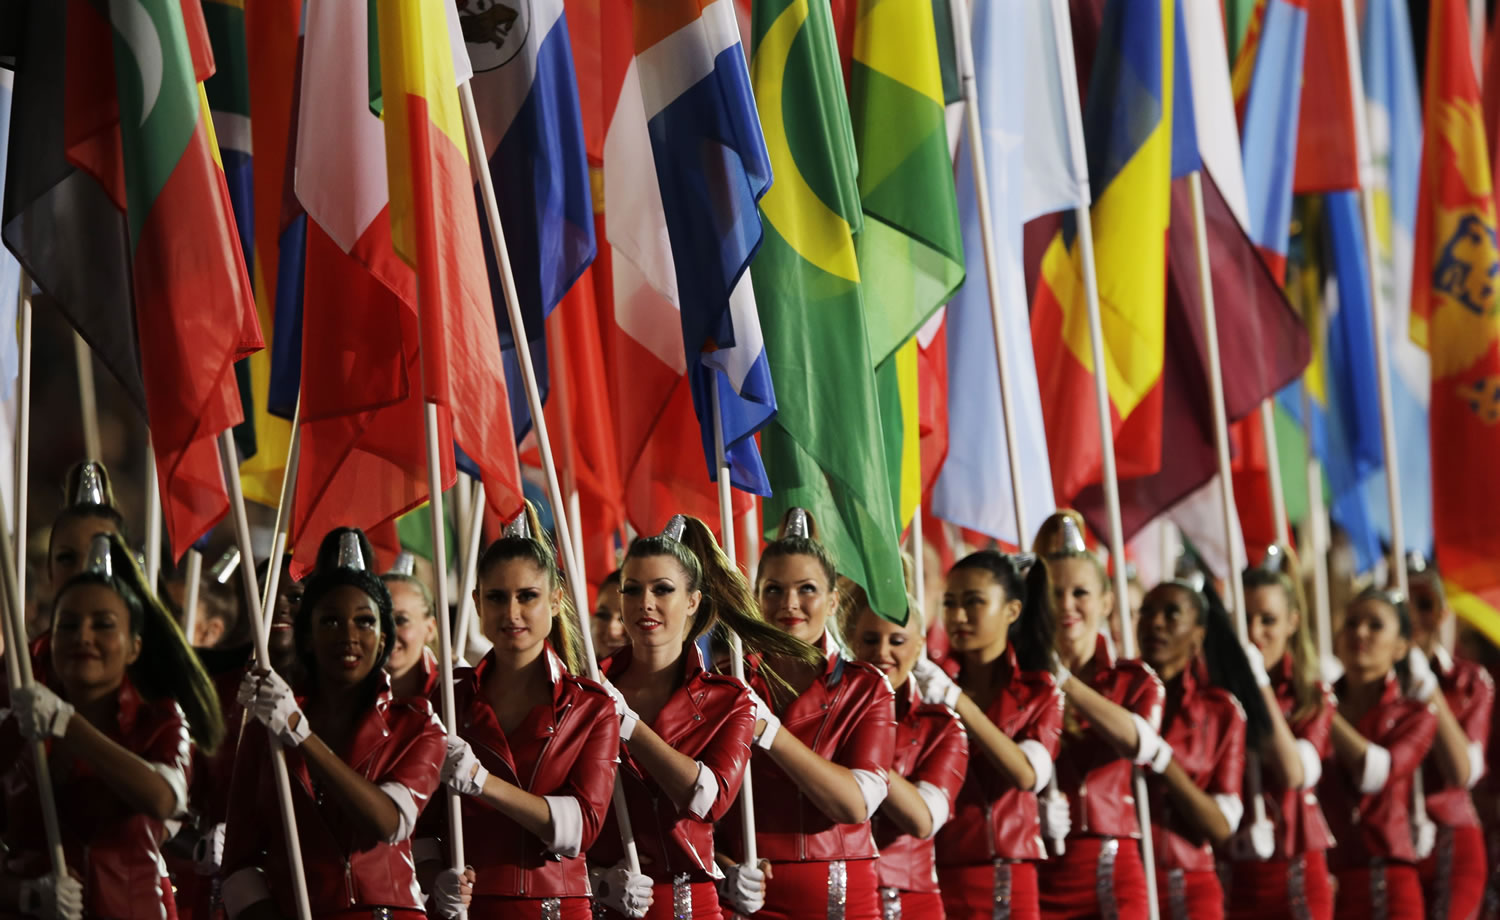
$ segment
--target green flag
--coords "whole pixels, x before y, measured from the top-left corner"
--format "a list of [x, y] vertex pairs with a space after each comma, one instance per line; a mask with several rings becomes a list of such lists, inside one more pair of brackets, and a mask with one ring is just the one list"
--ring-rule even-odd
[[904, 621], [906, 606], [904, 585], [855, 246], [862, 219], [855, 150], [828, 0], [763, 0], [753, 6], [751, 73], [776, 182], [761, 202], [765, 238], [751, 270], [768, 360], [777, 387], [778, 415], [762, 432], [762, 452], [774, 494], [766, 503], [767, 521], [778, 520], [792, 505], [809, 509], [840, 571], [865, 588], [874, 610], [887, 617]]

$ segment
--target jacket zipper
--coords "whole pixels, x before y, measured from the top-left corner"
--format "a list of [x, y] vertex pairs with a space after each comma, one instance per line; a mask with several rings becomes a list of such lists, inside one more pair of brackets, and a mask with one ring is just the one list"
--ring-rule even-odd
[[[564, 706], [562, 712], [557, 713], [552, 731], [544, 741], [537, 755], [530, 778], [525, 788], [527, 792], [535, 795], [532, 789], [535, 783], [537, 773], [550, 745], [560, 730], [563, 717], [571, 706], [570, 703]], [[526, 897], [526, 873], [523, 868], [519, 873], [519, 889], [518, 896]], [[520, 828], [521, 838], [521, 848], [524, 853], [526, 831]]]
[[[798, 798], [799, 814], [798, 851], [800, 860], [806, 860], [807, 856], [805, 824], [805, 796], [799, 792]], [[837, 696], [841, 689], [835, 691], [835, 697], [825, 704], [823, 716], [813, 742], [811, 749], [816, 752], [834, 704], [837, 700]]]

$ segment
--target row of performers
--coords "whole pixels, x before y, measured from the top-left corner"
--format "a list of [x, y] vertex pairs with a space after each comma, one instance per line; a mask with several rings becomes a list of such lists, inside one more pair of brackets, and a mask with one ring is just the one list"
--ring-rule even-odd
[[[835, 564], [797, 511], [763, 554], [752, 585], [729, 564], [704, 523], [688, 518], [629, 547], [619, 587], [630, 644], [602, 662], [603, 684], [586, 679], [558, 567], [547, 540], [513, 529], [482, 553], [475, 600], [491, 653], [455, 678], [457, 738], [449, 741], [434, 712], [441, 689], [429, 657], [416, 694], [395, 695], [385, 669], [396, 629], [391, 594], [358, 530], [329, 533], [310, 577], [278, 597], [270, 672], [251, 663], [210, 677], [119, 537], [120, 514], [97, 497], [68, 507], [54, 526], [50, 559], [57, 590], [50, 634], [32, 646], [38, 684], [12, 692], [0, 731], [7, 853], [0, 879], [0, 908], [45, 918], [294, 918], [297, 912], [269, 745], [284, 748], [312, 916], [345, 920], [433, 917], [583, 920], [593, 915], [710, 920], [731, 912], [771, 920], [1146, 918], [1148, 908], [1133, 776], [1144, 775], [1162, 917], [1475, 917], [1487, 879], [1484, 837], [1468, 790], [1481, 776], [1494, 685], [1482, 669], [1437, 653], [1428, 665], [1405, 598], [1371, 590], [1350, 604], [1336, 640], [1345, 674], [1332, 688], [1321, 681], [1291, 580], [1260, 569], [1245, 574], [1253, 646], [1242, 646], [1218, 597], [1182, 580], [1148, 591], [1137, 622], [1143, 661], [1116, 658], [1102, 633], [1113, 601], [1108, 577], [1065, 516], [1042, 559], [982, 551], [948, 571], [942, 611], [952, 651], [941, 666], [925, 656], [920, 606], [898, 627], [840, 593]], [[29, 740], [46, 742], [69, 870], [51, 870]], [[748, 687], [700, 640], [727, 630], [745, 643]], [[460, 797], [467, 869], [448, 869], [451, 837], [444, 787]], [[745, 861], [739, 789], [753, 777], [756, 864]], [[641, 870], [628, 869], [610, 796], [618, 780]], [[1443, 603], [1424, 576], [1428, 608]]]

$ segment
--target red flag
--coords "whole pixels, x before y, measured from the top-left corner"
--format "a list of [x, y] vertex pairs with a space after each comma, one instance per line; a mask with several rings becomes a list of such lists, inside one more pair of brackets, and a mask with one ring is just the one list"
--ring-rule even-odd
[[1309, 2], [1294, 186], [1296, 195], [1359, 188], [1353, 93], [1341, 4], [1335, 0]]

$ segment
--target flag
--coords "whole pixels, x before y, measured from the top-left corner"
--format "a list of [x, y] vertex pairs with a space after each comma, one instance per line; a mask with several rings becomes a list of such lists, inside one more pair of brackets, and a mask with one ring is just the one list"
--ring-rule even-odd
[[765, 502], [765, 521], [773, 526], [792, 505], [809, 509], [840, 571], [865, 588], [874, 610], [890, 619], [904, 620], [906, 601], [881, 425], [854, 239], [863, 222], [854, 141], [841, 79], [829, 7], [806, 0], [766, 0], [753, 8], [751, 75], [772, 166], [779, 179], [760, 202], [765, 236], [752, 271], [772, 375], [779, 383], [777, 418], [761, 432], [763, 454], [774, 494]]
[[[536, 3], [507, 4], [485, 0], [465, 0], [457, 5], [467, 52], [474, 74], [471, 87], [479, 120], [536, 377], [544, 400], [550, 390], [550, 374], [544, 321], [593, 259], [596, 250], [591, 189], [568, 21], [562, 0], [540, 0]], [[485, 254], [517, 440], [531, 427], [531, 417], [509, 320], [505, 313], [503, 288], [487, 221], [480, 221]]]
[[1298, 195], [1359, 188], [1360, 176], [1356, 139], [1355, 104], [1343, 16], [1343, 3], [1325, 1], [1308, 3], [1305, 57], [1302, 72], [1302, 98], [1300, 107], [1295, 174], [1295, 190]]
[[[1412, 342], [1409, 336], [1413, 233], [1416, 218], [1421, 156], [1422, 117], [1411, 31], [1406, 5], [1396, 0], [1369, 0], [1364, 21], [1362, 63], [1371, 145], [1373, 193], [1376, 216], [1377, 272], [1389, 341], [1392, 405], [1397, 432], [1403, 527], [1407, 549], [1430, 554], [1433, 546], [1432, 479], [1427, 407], [1430, 370], [1427, 353]], [[1365, 500], [1372, 522], [1384, 541], [1390, 542], [1388, 495], [1383, 467], [1367, 478]]]
[[457, 23], [449, 24], [440, 6], [418, 0], [394, 0], [379, 4], [379, 48], [392, 235], [397, 253], [417, 271], [417, 314], [421, 328], [422, 391], [425, 399], [450, 416], [455, 442], [481, 468], [489, 509], [507, 521], [521, 509], [522, 490], [493, 307], [486, 278], [478, 269], [482, 254], [454, 63]]
[[[1170, 0], [1111, 0], [1105, 5], [1083, 118], [1091, 184], [1096, 190], [1091, 211], [1111, 421], [1116, 432], [1138, 412], [1134, 433], [1116, 441], [1119, 478], [1149, 475], [1160, 467], [1161, 381], [1165, 345], [1166, 245], [1173, 158], [1174, 3]], [[1072, 216], [1067, 215], [1042, 258], [1041, 277], [1033, 294], [1031, 324], [1047, 440], [1053, 459], [1054, 494], [1059, 502], [1069, 503], [1086, 484], [1099, 480], [1102, 460], [1097, 421], [1082, 258]]]
[[[973, 32], [974, 64], [986, 158], [1000, 297], [1020, 469], [1010, 470], [995, 350], [995, 336], [985, 274], [970, 146], [962, 141], [956, 171], [968, 277], [947, 308], [949, 340], [948, 416], [950, 426], [963, 435], [952, 440], [932, 500], [937, 516], [1015, 545], [1029, 545], [1032, 534], [1016, 534], [1012, 478], [1018, 475], [1025, 491], [1028, 523], [1037, 523], [1056, 507], [1027, 309], [1022, 240], [1023, 223], [1039, 215], [1088, 203], [1087, 177], [1077, 175], [1070, 149], [1070, 132], [1080, 131], [1071, 26], [1065, 3], [1010, 0], [976, 5]], [[1012, 87], [1028, 85], [1026, 94], [1014, 93]]]
[[676, 4], [637, 4], [634, 8], [635, 63], [674, 271], [687, 372], [710, 478], [717, 480], [711, 382], [717, 373], [724, 442], [732, 482], [738, 489], [764, 495], [770, 491], [753, 437], [775, 413], [775, 397], [763, 347], [753, 289], [744, 274], [763, 236], [756, 204], [771, 183], [771, 171], [736, 25], [732, 0], [693, 1]]
[[[9, 129], [15, 78], [14, 71], [0, 67], [0, 199], [3, 199], [9, 143]], [[0, 245], [0, 311], [7, 310], [9, 304], [18, 304], [20, 275], [20, 266], [8, 249]], [[12, 345], [9, 336], [0, 337], [0, 380], [7, 381], [13, 380], [18, 366], [18, 355]], [[9, 391], [9, 383], [5, 383], [4, 391]]]
[[1432, 457], [1433, 509], [1436, 555], [1451, 606], [1495, 641], [1500, 643], [1500, 534], [1495, 529], [1500, 493], [1489, 486], [1500, 444], [1500, 322], [1493, 279], [1500, 261], [1496, 245], [1495, 202], [1464, 9], [1452, 4], [1433, 4], [1430, 11], [1425, 87], [1425, 127], [1414, 248], [1411, 333], [1413, 340], [1427, 349], [1431, 362], [1429, 415]]

